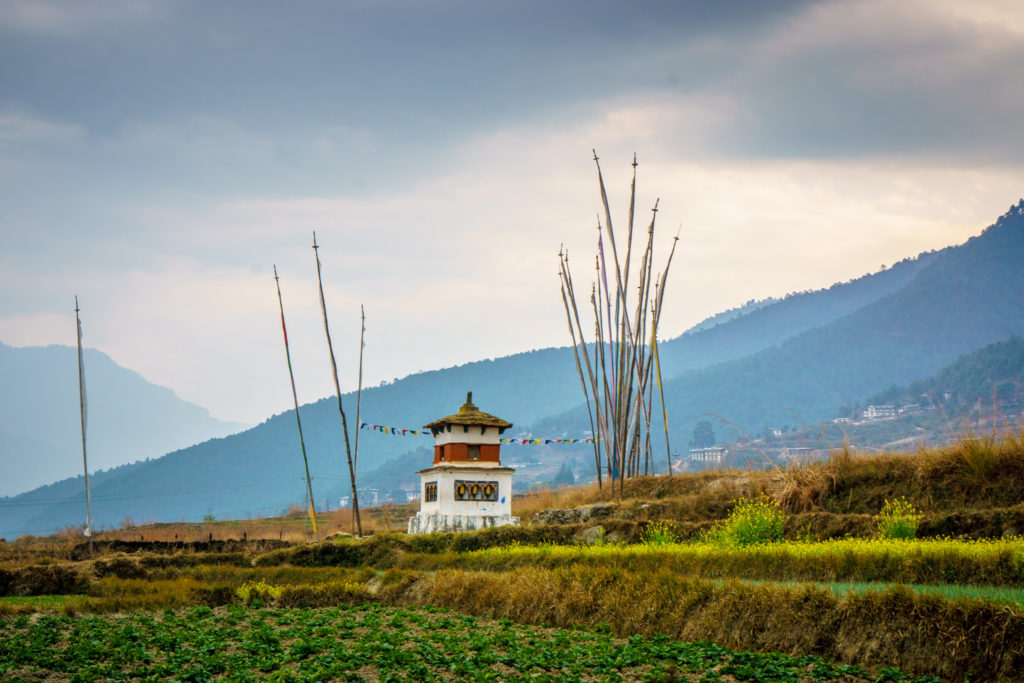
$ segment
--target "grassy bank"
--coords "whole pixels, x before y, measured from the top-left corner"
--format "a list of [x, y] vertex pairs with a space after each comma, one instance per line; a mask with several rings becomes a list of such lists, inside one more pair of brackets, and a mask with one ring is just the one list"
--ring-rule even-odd
[[[269, 567], [281, 565], [398, 568], [429, 570], [449, 568], [502, 571], [526, 567], [556, 568], [576, 565], [646, 571], [669, 569], [681, 575], [808, 581], [871, 581], [942, 584], [990, 585], [1024, 587], [1024, 539], [1012, 538], [985, 541], [848, 539], [823, 542], [789, 542], [738, 547], [725, 547], [702, 543], [676, 543], [661, 545], [600, 545], [520, 544], [512, 531], [494, 530], [490, 533], [468, 534], [463, 543], [449, 535], [432, 544], [433, 539], [379, 536], [362, 542], [316, 544], [271, 552], [255, 559], [258, 566]], [[514, 537], [505, 545], [496, 545], [506, 537]], [[471, 546], [476, 548], [457, 550], [451, 546]]]
[[[543, 510], [604, 503], [615, 505], [613, 516], [631, 520], [667, 519], [683, 523], [698, 523], [725, 518], [737, 497], [755, 497], [763, 492], [777, 500], [788, 514], [823, 513], [838, 515], [875, 515], [886, 500], [904, 497], [937, 525], [936, 533], [951, 533], [957, 516], [997, 509], [1017, 509], [1024, 499], [1024, 428], [1018, 428], [996, 435], [965, 434], [959, 442], [943, 448], [921, 450], [915, 453], [875, 455], [855, 453], [849, 449], [834, 450], [826, 460], [761, 471], [715, 470], [675, 476], [642, 477], [625, 482], [621, 496], [606, 485], [602, 491], [595, 486], [535, 492], [514, 499], [514, 512], [528, 522]], [[1009, 518], [996, 520], [987, 530], [989, 535], [999, 535], [1009, 526], [1024, 534], [1024, 517], [1010, 514]]]

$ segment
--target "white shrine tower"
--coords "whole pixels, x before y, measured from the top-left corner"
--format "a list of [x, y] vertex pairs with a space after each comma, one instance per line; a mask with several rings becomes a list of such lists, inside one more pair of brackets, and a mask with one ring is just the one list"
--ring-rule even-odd
[[519, 517], [511, 517], [511, 480], [514, 469], [500, 466], [500, 435], [513, 424], [481, 411], [472, 402], [472, 392], [468, 392], [466, 402], [457, 413], [423, 426], [431, 431], [435, 439], [433, 466], [418, 472], [421, 478], [420, 512], [409, 519], [408, 534], [473, 530], [487, 527], [519, 524]]

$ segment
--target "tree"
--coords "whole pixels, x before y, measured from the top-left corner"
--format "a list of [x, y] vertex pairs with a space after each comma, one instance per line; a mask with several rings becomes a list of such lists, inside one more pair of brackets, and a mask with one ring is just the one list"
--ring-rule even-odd
[[707, 421], [701, 421], [695, 426], [690, 444], [690, 448], [705, 448], [713, 446], [718, 443], [711, 423]]
[[575, 477], [571, 468], [567, 463], [564, 462], [559, 472], [552, 481], [552, 485], [556, 487], [565, 486], [573, 486], [575, 483]]

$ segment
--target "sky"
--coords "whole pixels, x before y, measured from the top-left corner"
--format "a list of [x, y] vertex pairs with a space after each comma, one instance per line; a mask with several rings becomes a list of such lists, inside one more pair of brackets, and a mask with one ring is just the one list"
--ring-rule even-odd
[[317, 294], [312, 231], [319, 240], [327, 305], [343, 389], [355, 388], [360, 305], [367, 311], [365, 384], [374, 385], [420, 371], [569, 342], [556, 274], [560, 246], [568, 248], [578, 288], [590, 278], [601, 206], [592, 149], [600, 156], [617, 231], [624, 230], [634, 152], [637, 156], [637, 217], [645, 227], [657, 199], [656, 270], [679, 232], [661, 324], [662, 336], [673, 337], [708, 316], [746, 301], [828, 286], [976, 235], [1024, 194], [1024, 5], [1018, 0], [879, 0], [680, 2], [531, 1], [203, 2], [0, 0], [0, 341], [15, 346], [75, 343], [74, 296], [80, 297], [85, 343], [224, 419], [254, 424], [291, 406], [273, 271], [278, 266], [300, 402], [315, 400], [334, 391]]

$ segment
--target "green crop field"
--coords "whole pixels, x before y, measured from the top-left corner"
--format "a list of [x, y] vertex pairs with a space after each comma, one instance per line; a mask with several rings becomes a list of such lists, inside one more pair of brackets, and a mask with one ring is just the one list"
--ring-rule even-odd
[[0, 676], [5, 680], [36, 680], [56, 675], [71, 681], [172, 679], [191, 682], [221, 677], [232, 680], [313, 681], [341, 680], [418, 681], [661, 681], [687, 679], [706, 681], [937, 681], [931, 677], [912, 679], [892, 667], [871, 675], [858, 666], [833, 666], [816, 657], [736, 652], [708, 643], [673, 642], [666, 637], [615, 639], [604, 629], [560, 629], [519, 625], [507, 620], [488, 620], [435, 609], [389, 609], [374, 605], [320, 609], [262, 609], [233, 605], [223, 608], [198, 607], [185, 610], [115, 616], [72, 618], [59, 616], [17, 617], [0, 620]]

